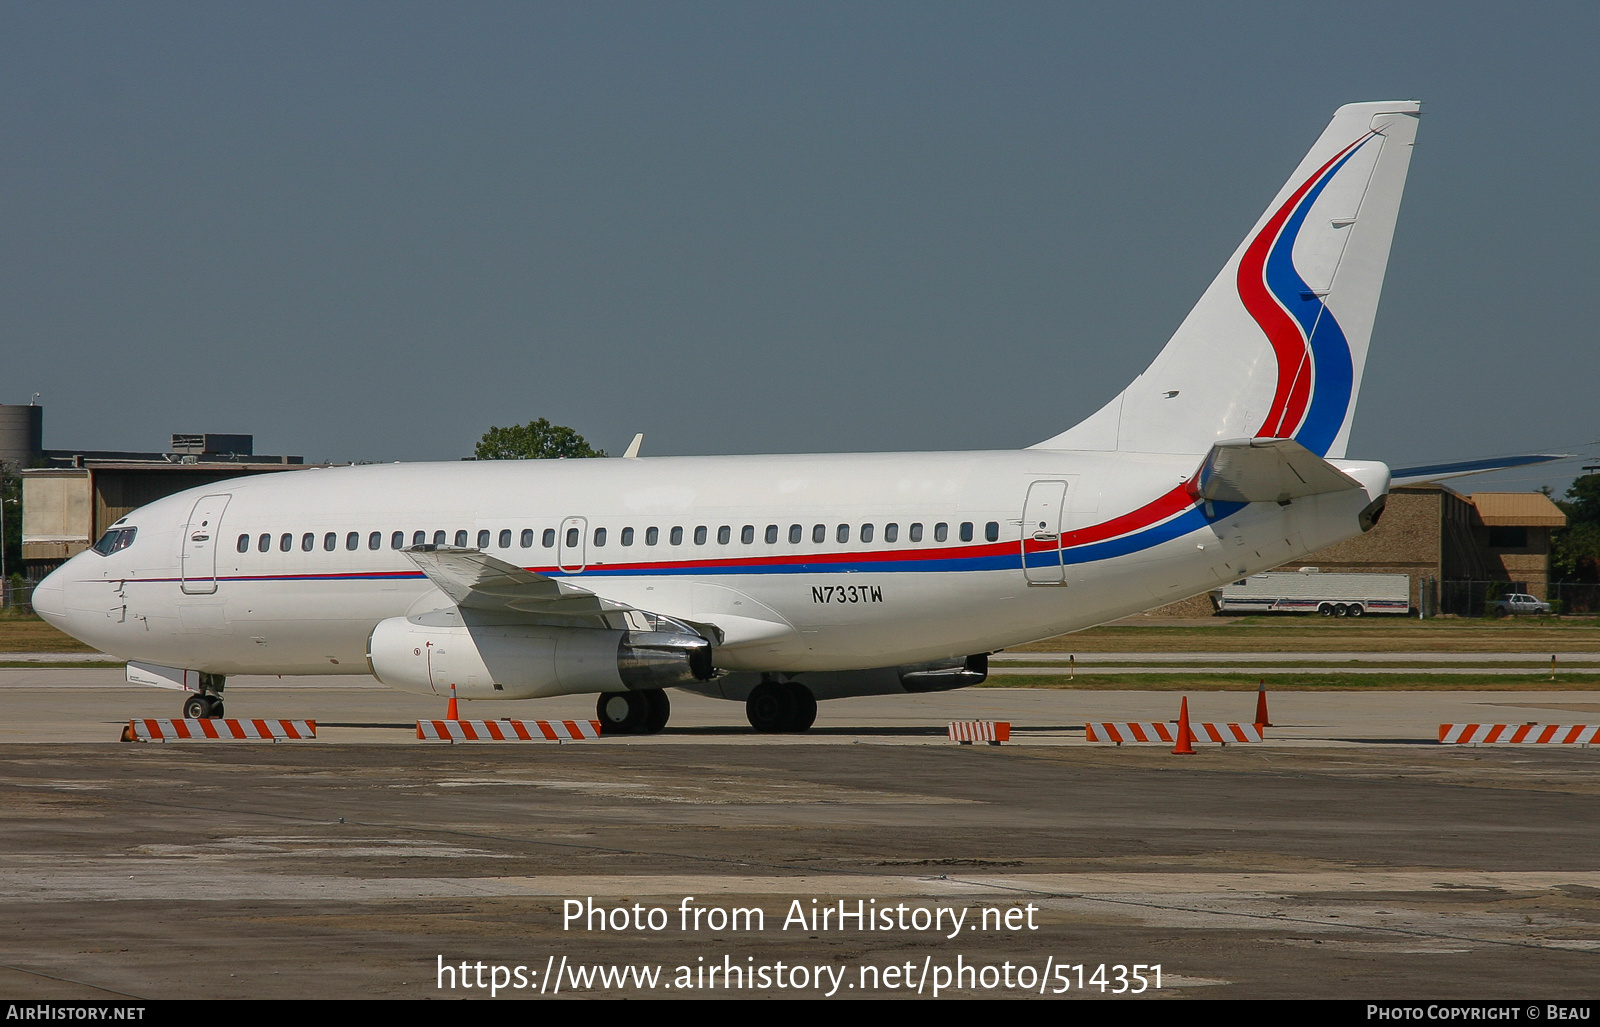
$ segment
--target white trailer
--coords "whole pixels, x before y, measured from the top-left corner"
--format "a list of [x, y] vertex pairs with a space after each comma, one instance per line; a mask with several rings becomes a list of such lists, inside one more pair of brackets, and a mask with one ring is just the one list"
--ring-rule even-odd
[[1359, 617], [1369, 613], [1406, 614], [1411, 611], [1409, 575], [1400, 574], [1322, 573], [1313, 568], [1257, 574], [1223, 588], [1219, 606], [1221, 612], [1274, 612], [1319, 613], [1324, 616]]

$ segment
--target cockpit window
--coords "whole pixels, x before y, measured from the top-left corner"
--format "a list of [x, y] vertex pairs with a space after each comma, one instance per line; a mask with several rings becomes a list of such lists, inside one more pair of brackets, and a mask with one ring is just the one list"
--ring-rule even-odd
[[94, 546], [94, 550], [102, 555], [108, 556], [115, 552], [128, 548], [133, 542], [138, 529], [133, 527], [108, 530]]

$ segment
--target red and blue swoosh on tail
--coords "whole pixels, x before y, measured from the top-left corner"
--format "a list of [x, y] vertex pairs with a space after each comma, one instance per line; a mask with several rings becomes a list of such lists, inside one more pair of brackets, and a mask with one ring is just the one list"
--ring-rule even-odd
[[1244, 307], [1270, 341], [1277, 360], [1278, 377], [1272, 404], [1256, 436], [1293, 439], [1321, 457], [1326, 455], [1346, 419], [1353, 390], [1353, 362], [1348, 340], [1324, 300], [1304, 281], [1293, 264], [1292, 251], [1310, 208], [1333, 177], [1376, 133], [1369, 132], [1333, 156], [1288, 196], [1247, 246], [1237, 273], [1237, 290]]

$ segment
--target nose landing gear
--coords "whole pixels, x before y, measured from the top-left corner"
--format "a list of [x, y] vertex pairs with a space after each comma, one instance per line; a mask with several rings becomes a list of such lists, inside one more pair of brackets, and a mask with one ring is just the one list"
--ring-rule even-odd
[[224, 716], [224, 705], [220, 696], [214, 697], [203, 693], [188, 697], [183, 704], [183, 718], [188, 719], [203, 719], [220, 718]]
[[225, 714], [222, 692], [225, 686], [225, 676], [201, 672], [199, 676], [200, 691], [187, 697], [183, 703], [182, 714], [184, 719], [203, 719], [222, 718]]

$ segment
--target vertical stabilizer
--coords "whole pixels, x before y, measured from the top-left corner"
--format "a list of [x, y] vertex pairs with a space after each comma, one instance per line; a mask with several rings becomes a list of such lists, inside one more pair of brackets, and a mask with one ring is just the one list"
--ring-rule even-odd
[[1219, 440], [1254, 437], [1292, 438], [1321, 457], [1344, 456], [1420, 110], [1416, 100], [1349, 104], [1337, 110], [1330, 124], [1153, 363], [1124, 392], [1079, 425], [1032, 448], [1204, 454]]

